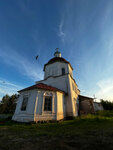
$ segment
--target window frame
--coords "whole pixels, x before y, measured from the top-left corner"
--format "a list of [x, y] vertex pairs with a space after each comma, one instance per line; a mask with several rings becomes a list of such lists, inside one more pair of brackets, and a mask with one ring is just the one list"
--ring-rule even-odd
[[65, 68], [62, 68], [62, 75], [65, 75]]
[[[53, 114], [55, 111], [55, 105], [54, 107], [55, 101], [55, 93], [51, 91], [44, 91], [43, 93], [43, 97], [42, 110], [42, 114]], [[52, 111], [44, 111], [45, 97], [47, 96], [51, 96], [52, 98]]]
[[[29, 96], [28, 95], [24, 95], [23, 98], [21, 106], [21, 111], [26, 111], [28, 103]], [[27, 101], [26, 99], [27, 97]]]
[[44, 112], [52, 112], [52, 96], [51, 95], [47, 95], [45, 96], [44, 97], [44, 110], [43, 108]]

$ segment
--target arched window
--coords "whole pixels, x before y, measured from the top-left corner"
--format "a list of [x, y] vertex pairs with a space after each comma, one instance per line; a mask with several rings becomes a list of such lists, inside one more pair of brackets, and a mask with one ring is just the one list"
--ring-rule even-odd
[[44, 96], [44, 111], [52, 111], [52, 94], [50, 93], [45, 93]]
[[65, 73], [65, 69], [63, 67], [62, 69], [62, 75], [66, 74]]

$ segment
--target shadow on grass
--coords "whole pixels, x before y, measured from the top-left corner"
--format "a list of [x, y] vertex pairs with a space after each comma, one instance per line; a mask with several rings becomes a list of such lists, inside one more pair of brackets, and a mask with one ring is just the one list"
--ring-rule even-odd
[[96, 150], [105, 149], [113, 149], [113, 122], [113, 118], [111, 114], [109, 116], [109, 112], [98, 112], [98, 113], [94, 115], [88, 114], [88, 115], [75, 118], [72, 120], [67, 120], [55, 123], [36, 123], [38, 124], [30, 123], [20, 123], [12, 121], [9, 119], [0, 119], [2, 123], [1, 125], [0, 123], [0, 139], [1, 137], [0, 144], [0, 148], [11, 150], [17, 149], [16, 150], [22, 149], [20, 150], [34, 149], [32, 150], [39, 149], [82, 149], [80, 150], [87, 149], [92, 149]]

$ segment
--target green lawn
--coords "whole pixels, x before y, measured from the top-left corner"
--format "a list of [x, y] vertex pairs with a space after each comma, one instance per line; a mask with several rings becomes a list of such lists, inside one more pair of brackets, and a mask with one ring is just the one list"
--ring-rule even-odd
[[32, 124], [26, 124], [16, 123], [9, 120], [1, 119], [0, 128], [0, 150], [33, 150], [48, 149], [53, 150], [58, 149], [58, 150], [62, 149], [66, 149], [68, 150], [72, 149], [79, 150], [77, 149], [84, 150], [102, 150], [106, 149], [108, 150], [112, 149], [113, 150], [113, 112], [102, 112], [97, 115], [93, 116], [92, 115], [88, 115], [84, 117], [79, 117], [73, 120], [64, 121], [57, 123]]

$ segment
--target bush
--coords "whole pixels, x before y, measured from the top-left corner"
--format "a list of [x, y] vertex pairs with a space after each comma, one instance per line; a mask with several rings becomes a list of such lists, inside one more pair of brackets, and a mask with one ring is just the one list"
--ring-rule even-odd
[[113, 110], [104, 110], [102, 111], [98, 111], [96, 114], [96, 115], [104, 117], [113, 117]]

